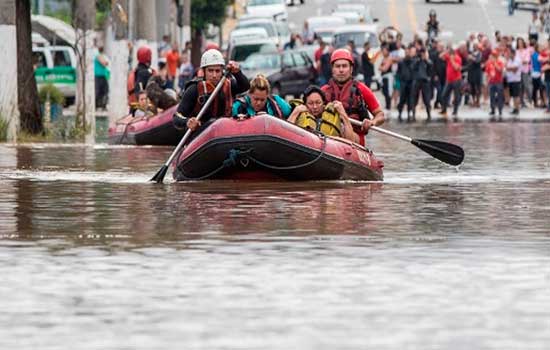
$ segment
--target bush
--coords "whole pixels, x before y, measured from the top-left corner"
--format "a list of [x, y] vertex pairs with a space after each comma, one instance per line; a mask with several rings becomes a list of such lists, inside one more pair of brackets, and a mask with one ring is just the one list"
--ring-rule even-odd
[[0, 142], [4, 142], [7, 141], [7, 137], [9, 125], [9, 121], [5, 119], [3, 115], [0, 114]]
[[41, 104], [44, 104], [48, 98], [49, 94], [50, 104], [54, 104], [63, 105], [64, 103], [65, 98], [64, 96], [59, 89], [52, 84], [46, 84], [40, 88], [38, 95], [39, 95], [39, 100]]

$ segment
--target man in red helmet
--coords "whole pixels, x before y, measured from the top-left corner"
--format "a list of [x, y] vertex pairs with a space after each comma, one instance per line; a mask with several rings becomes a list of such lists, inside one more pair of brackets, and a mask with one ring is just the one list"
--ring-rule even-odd
[[[347, 49], [336, 49], [331, 56], [332, 77], [327, 84], [322, 87], [328, 102], [331, 102], [336, 100], [341, 102], [349, 117], [357, 120], [364, 121], [362, 127], [353, 129], [359, 136], [360, 144], [365, 146], [365, 136], [371, 126], [377, 126], [383, 124], [385, 119], [384, 114], [377, 99], [372, 91], [363, 83], [352, 78], [354, 60], [352, 55]], [[373, 119], [369, 119], [369, 112], [373, 115]]]
[[150, 48], [146, 46], [143, 46], [138, 49], [137, 54], [138, 64], [135, 70], [134, 75], [134, 93], [136, 97], [139, 95], [140, 91], [145, 90], [150, 77], [154, 74], [154, 70], [150, 67], [152, 54]]

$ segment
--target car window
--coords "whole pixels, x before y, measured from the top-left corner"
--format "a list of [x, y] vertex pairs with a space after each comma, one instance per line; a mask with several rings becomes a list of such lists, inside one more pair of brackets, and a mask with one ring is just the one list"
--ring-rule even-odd
[[302, 55], [301, 53], [294, 53], [293, 55], [295, 63], [296, 66], [301, 67], [308, 65], [305, 59]]
[[274, 69], [280, 69], [281, 57], [279, 54], [268, 55], [264, 54], [252, 54], [242, 63], [241, 68], [251, 70]]
[[244, 61], [247, 57], [254, 53], [271, 52], [276, 51], [276, 46], [272, 43], [259, 43], [257, 44], [252, 44], [236, 46], [234, 48], [232, 51], [231, 58], [232, 59], [238, 62]]
[[283, 58], [282, 60], [283, 66], [288, 67], [293, 67], [295, 66], [294, 61], [291, 54], [289, 53], [285, 53], [284, 55], [283, 53]]
[[58, 50], [56, 51], [52, 51], [53, 57], [54, 66], [71, 66], [71, 62], [69, 54], [69, 52], [65, 50]]
[[38, 68], [47, 67], [47, 63], [46, 59], [45, 54], [44, 52], [36, 51], [34, 52], [33, 53], [33, 62], [36, 66], [36, 68]]

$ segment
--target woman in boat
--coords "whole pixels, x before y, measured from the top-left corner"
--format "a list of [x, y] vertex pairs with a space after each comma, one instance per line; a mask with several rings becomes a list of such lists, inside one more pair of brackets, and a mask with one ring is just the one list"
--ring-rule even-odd
[[310, 128], [318, 131], [328, 136], [343, 137], [355, 143], [359, 143], [359, 136], [354, 132], [348, 116], [343, 105], [340, 101], [334, 101], [327, 104], [325, 95], [321, 88], [317, 86], [310, 86], [303, 92], [303, 103], [296, 106], [289, 117], [288, 121], [305, 128]]
[[250, 82], [250, 88], [247, 95], [235, 101], [232, 108], [232, 113], [233, 117], [241, 118], [245, 116], [253, 116], [262, 112], [269, 114], [278, 118], [287, 119], [291, 112], [291, 106], [283, 99], [277, 95], [271, 95], [271, 90], [269, 80], [263, 75], [259, 74]]
[[[196, 80], [186, 88], [179, 105], [177, 112], [173, 117], [174, 126], [178, 129], [183, 129], [188, 128], [194, 131], [211, 119], [231, 116], [231, 110], [235, 96], [248, 90], [250, 86], [248, 79], [241, 71], [238, 63], [231, 61], [225, 66], [225, 61], [221, 53], [215, 49], [209, 49], [202, 55], [200, 68], [204, 71], [204, 78]], [[196, 117], [222, 78], [224, 67], [228, 70], [232, 73], [232, 78], [226, 80], [218, 94], [214, 98], [210, 106], [199, 122]]]

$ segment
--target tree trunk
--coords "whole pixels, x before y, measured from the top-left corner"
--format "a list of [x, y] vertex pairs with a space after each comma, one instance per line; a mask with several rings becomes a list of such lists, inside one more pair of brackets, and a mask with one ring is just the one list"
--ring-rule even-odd
[[26, 131], [32, 134], [37, 134], [43, 131], [43, 127], [40, 110], [37, 87], [34, 73], [32, 49], [31, 26], [31, 7], [30, 0], [17, 0], [16, 5], [17, 48], [18, 63], [17, 67], [18, 97], [18, 103], [20, 115], [20, 123], [22, 130]]
[[85, 143], [93, 143], [95, 140], [95, 82], [93, 60], [93, 55], [94, 51], [92, 38], [93, 32], [92, 32], [95, 21], [95, 1], [83, 0], [75, 0], [73, 4], [73, 27], [75, 28], [77, 41], [75, 46], [77, 50], [77, 83], [76, 106], [76, 126], [81, 128], [85, 133]]
[[[110, 62], [110, 68], [111, 76], [109, 82], [109, 123], [112, 124], [118, 119], [124, 116], [128, 111], [127, 87], [128, 65], [129, 51], [127, 38], [128, 34], [129, 5], [128, 0], [118, 0], [117, 3], [113, 2], [111, 11], [114, 40], [109, 44], [110, 50], [109, 54]], [[112, 41], [112, 38], [107, 39]]]
[[202, 33], [200, 30], [196, 29], [193, 34], [192, 42], [191, 55], [191, 61], [194, 67], [199, 67], [202, 53]]

